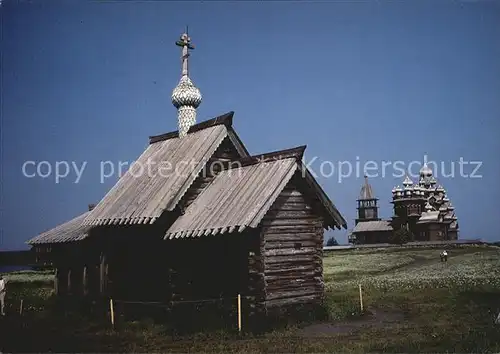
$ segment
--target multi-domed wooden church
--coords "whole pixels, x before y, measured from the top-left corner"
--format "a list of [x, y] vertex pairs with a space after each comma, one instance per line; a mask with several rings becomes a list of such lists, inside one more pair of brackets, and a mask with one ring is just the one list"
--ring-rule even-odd
[[189, 49], [193, 48], [187, 34], [183, 34], [176, 44], [182, 48], [182, 76], [172, 95], [172, 102], [178, 112], [178, 131], [150, 137], [148, 147], [137, 160], [138, 165], [149, 164], [148, 173], [139, 174], [133, 165], [98, 204], [85, 213], [28, 241], [36, 250], [50, 250], [50, 259], [57, 270], [55, 285], [56, 293], [61, 296], [112, 297], [117, 300], [156, 301], [172, 305], [181, 301], [232, 298], [241, 293], [245, 303], [254, 309], [266, 310], [284, 305], [321, 302], [324, 291], [322, 257], [324, 229], [347, 228], [345, 220], [302, 161], [305, 145], [252, 157], [232, 126], [233, 112], [196, 124], [196, 112], [203, 98], [188, 75]]
[[406, 228], [410, 233], [411, 241], [436, 241], [457, 240], [459, 227], [453, 206], [447, 196], [444, 187], [438, 185], [432, 171], [425, 162], [419, 172], [419, 181], [415, 184], [407, 175], [403, 182], [403, 187], [398, 186], [392, 189], [392, 203], [394, 207], [394, 216], [389, 220], [381, 220], [378, 216], [378, 200], [374, 195], [373, 190], [366, 177], [358, 201], [358, 217], [355, 222], [355, 226], [350, 237], [350, 242], [361, 244], [389, 243], [392, 233], [401, 228]]

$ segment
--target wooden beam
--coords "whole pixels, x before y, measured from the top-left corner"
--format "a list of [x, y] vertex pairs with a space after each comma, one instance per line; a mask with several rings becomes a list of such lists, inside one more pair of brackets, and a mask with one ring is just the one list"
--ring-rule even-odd
[[71, 269], [72, 268], [68, 269], [67, 276], [67, 293], [70, 294], [71, 292]]
[[83, 290], [83, 294], [84, 296], [88, 295], [88, 280], [87, 267], [88, 266], [84, 265], [83, 270], [82, 282]]
[[60, 295], [59, 290], [60, 290], [59, 281], [59, 268], [56, 268], [55, 272], [54, 281], [54, 292], [56, 296]]
[[100, 291], [101, 295], [104, 295], [106, 292], [106, 266], [107, 262], [106, 255], [103, 253], [101, 253], [100, 260], [100, 267], [99, 272], [100, 270]]

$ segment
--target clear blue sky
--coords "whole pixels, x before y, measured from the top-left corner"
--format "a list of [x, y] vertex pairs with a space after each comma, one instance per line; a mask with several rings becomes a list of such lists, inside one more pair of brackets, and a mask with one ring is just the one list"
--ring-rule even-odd
[[[500, 239], [496, 222], [498, 217], [500, 162], [500, 3], [491, 1], [319, 2], [170, 2], [148, 1], [110, 2], [75, 2], [3, 0], [0, 10], [2, 18], [2, 66], [1, 115], [3, 184], [1, 229], [3, 233], [2, 249], [22, 248], [26, 240], [87, 210], [87, 203], [98, 202], [113, 185], [117, 177], [100, 182], [100, 161], [133, 161], [144, 151], [150, 135], [176, 130], [176, 113], [169, 97], [180, 76], [180, 49], [173, 44], [188, 23], [195, 49], [190, 62], [191, 77], [205, 97], [199, 109], [199, 120], [205, 120], [234, 109], [236, 130], [252, 154], [307, 144], [306, 161], [319, 157], [311, 166], [318, 174], [321, 161], [369, 162], [422, 160], [425, 153], [434, 161], [443, 161], [447, 170], [461, 159], [483, 162], [476, 179], [457, 176], [460, 167], [455, 166], [455, 177], [445, 178], [436, 173], [456, 208], [463, 238]], [[363, 171], [339, 182], [338, 174], [317, 178], [353, 228], [357, 196], [363, 180]], [[78, 184], [74, 171], [56, 185], [53, 176], [46, 178], [25, 178], [21, 172], [24, 161], [48, 161], [54, 166], [57, 161], [88, 162]], [[370, 179], [380, 201], [382, 217], [391, 217], [391, 189], [404, 178], [393, 176], [390, 167], [385, 175]], [[346, 242], [346, 231], [335, 231], [339, 242]], [[464, 166], [464, 173], [470, 174], [474, 167]]]

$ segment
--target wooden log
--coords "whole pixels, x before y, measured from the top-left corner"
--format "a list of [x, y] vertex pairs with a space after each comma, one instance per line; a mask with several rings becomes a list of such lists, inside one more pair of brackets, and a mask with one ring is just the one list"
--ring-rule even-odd
[[299, 197], [303, 198], [303, 193], [295, 189], [291, 189], [285, 188], [280, 194], [280, 198], [282, 198], [286, 200], [289, 198], [287, 197]]
[[299, 286], [306, 288], [307, 287], [316, 287], [322, 282], [322, 278], [316, 277], [313, 274], [307, 277], [297, 277], [290, 279], [286, 279], [275, 277], [271, 280], [266, 278], [266, 285], [268, 290], [272, 289], [276, 290], [282, 288], [282, 289], [295, 288]]
[[71, 270], [70, 268], [67, 272], [67, 293], [70, 294], [71, 294]]
[[265, 247], [265, 251], [269, 251], [273, 249], [294, 249], [296, 245], [299, 245], [299, 247], [304, 248], [313, 248], [317, 249], [317, 243], [315, 240], [305, 239], [300, 239], [298, 240], [294, 240], [290, 242], [282, 242], [278, 241], [270, 242], [266, 242]]
[[103, 253], [102, 252], [100, 259], [99, 274], [100, 272], [100, 291], [101, 295], [105, 294], [106, 290], [106, 255]]
[[281, 224], [283, 225], [277, 225], [263, 226], [263, 233], [267, 236], [274, 234], [288, 234], [311, 233], [316, 233], [317, 228], [320, 227], [323, 229], [323, 226], [318, 224], [319, 225], [304, 224], [306, 225], [296, 225], [294, 226]]
[[316, 227], [321, 226], [322, 222], [317, 220], [318, 219], [274, 219], [270, 220], [262, 220], [261, 224], [263, 227], [276, 226], [282, 226], [293, 227], [297, 226], [308, 227]]
[[298, 242], [302, 241], [313, 240], [318, 243], [320, 241], [317, 234], [313, 232], [303, 233], [298, 232], [296, 233], [266, 233], [265, 236], [266, 244], [274, 242], [294, 242], [294, 241]]
[[284, 281], [282, 282], [291, 281], [295, 281], [300, 282], [305, 281], [309, 281], [310, 279], [314, 279], [315, 275], [314, 269], [313, 271], [309, 271], [287, 272], [276, 275], [268, 275], [266, 272], [265, 279], [268, 284], [272, 282], [277, 281]]
[[283, 274], [291, 272], [300, 272], [315, 271], [317, 270], [317, 266], [313, 263], [301, 266], [296, 266], [293, 264], [290, 266], [283, 267], [280, 265], [270, 268], [271, 267], [266, 267], [265, 275], [274, 275]]
[[282, 196], [278, 199], [276, 200], [276, 204], [281, 205], [291, 203], [306, 203], [306, 202], [303, 196]]
[[277, 285], [278, 284], [269, 284], [266, 288], [267, 294], [267, 298], [273, 294], [277, 294], [277, 293], [281, 294], [280, 297], [289, 297], [287, 294], [292, 293], [298, 291], [308, 291], [311, 293], [318, 293], [323, 291], [323, 287], [318, 284], [310, 282], [296, 282], [298, 283], [291, 284], [286, 286], [281, 284]]
[[323, 296], [319, 293], [318, 293], [310, 295], [290, 298], [280, 298], [266, 301], [266, 305], [268, 308], [283, 307], [281, 306], [294, 305], [304, 303], [310, 303], [319, 302]]
[[288, 203], [280, 204], [274, 203], [270, 210], [271, 211], [281, 210], [282, 211], [298, 211], [311, 210], [312, 212], [312, 207], [307, 204], [308, 203], [302, 202], [295, 202], [293, 203]]
[[84, 296], [88, 295], [88, 279], [87, 266], [84, 266], [83, 269], [82, 282], [83, 290], [83, 294]]
[[312, 247], [306, 247], [298, 249], [293, 248], [277, 249], [265, 250], [265, 255], [266, 257], [277, 256], [281, 256], [302, 255], [314, 255], [317, 253], [316, 248]]
[[278, 219], [298, 219], [311, 220], [315, 220], [318, 218], [309, 210], [283, 210], [271, 210], [267, 212], [263, 220]]
[[278, 263], [295, 262], [309, 262], [317, 260], [319, 256], [315, 254], [311, 254], [307, 255], [302, 255], [282, 256], [284, 255], [276, 256], [270, 256], [266, 261], [266, 268], [268, 264]]
[[284, 263], [277, 263], [267, 264], [265, 270], [265, 274], [274, 275], [285, 273], [291, 271], [315, 271], [317, 272], [323, 269], [317, 260], [316, 261], [312, 261], [300, 263], [290, 263], [292, 262]]
[[272, 293], [268, 293], [266, 297], [266, 302], [270, 300], [281, 299], [297, 297], [306, 296], [317, 295], [321, 296], [322, 292], [312, 289], [296, 289], [298, 290], [286, 291], [277, 291]]
[[57, 268], [55, 269], [54, 282], [54, 292], [56, 296], [60, 295], [60, 273], [59, 268]]

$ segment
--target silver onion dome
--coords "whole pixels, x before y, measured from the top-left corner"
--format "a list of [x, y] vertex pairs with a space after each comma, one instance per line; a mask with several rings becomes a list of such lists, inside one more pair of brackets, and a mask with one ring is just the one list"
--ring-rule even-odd
[[429, 177], [432, 175], [432, 170], [428, 167], [427, 163], [424, 163], [424, 164], [420, 170], [420, 172], [419, 170], [420, 176], [424, 176]]
[[183, 106], [189, 106], [194, 108], [194, 109], [198, 108], [202, 101], [202, 96], [200, 90], [194, 85], [189, 76], [186, 75], [181, 77], [178, 85], [174, 89], [171, 96], [172, 104], [178, 109]]

